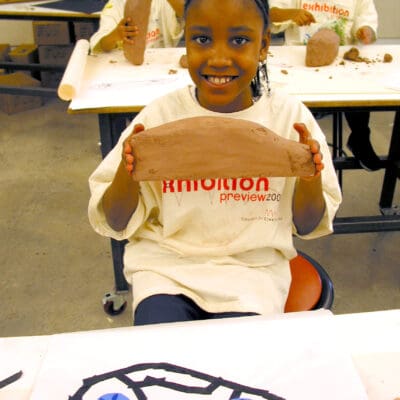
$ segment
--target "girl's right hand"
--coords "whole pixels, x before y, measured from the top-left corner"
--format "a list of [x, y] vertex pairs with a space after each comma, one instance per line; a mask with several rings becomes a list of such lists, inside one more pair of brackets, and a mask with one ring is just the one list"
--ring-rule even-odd
[[136, 124], [134, 127], [132, 134], [123, 142], [123, 145], [122, 160], [125, 168], [130, 175], [132, 175], [134, 168], [134, 162], [135, 160], [133, 154], [133, 149], [131, 143], [131, 137], [136, 134], [144, 130], [145, 129], [143, 124]]

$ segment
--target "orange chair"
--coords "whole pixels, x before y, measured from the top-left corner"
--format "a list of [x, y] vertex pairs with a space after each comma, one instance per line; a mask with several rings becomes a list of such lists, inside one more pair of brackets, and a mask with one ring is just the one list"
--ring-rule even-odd
[[292, 276], [292, 280], [287, 301], [285, 307], [285, 312], [307, 311], [322, 308], [330, 309], [333, 303], [334, 297], [334, 293], [333, 284], [329, 276], [322, 266], [309, 256], [299, 251], [298, 255], [290, 261], [290, 265]]

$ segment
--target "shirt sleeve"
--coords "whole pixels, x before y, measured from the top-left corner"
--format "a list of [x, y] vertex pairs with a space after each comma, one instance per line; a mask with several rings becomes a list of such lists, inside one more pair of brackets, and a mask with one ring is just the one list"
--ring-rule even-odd
[[[285, 9], [290, 8], [299, 8], [298, 1], [296, 0], [270, 0], [269, 3], [270, 8], [276, 7]], [[290, 20], [287, 21], [279, 22], [275, 22], [271, 21], [270, 25], [271, 31], [271, 33], [276, 34], [282, 32], [283, 32], [294, 23]]]
[[105, 214], [102, 207], [102, 199], [107, 189], [111, 184], [121, 161], [123, 142], [128, 135], [132, 132], [133, 125], [139, 122], [136, 118], [122, 133], [120, 138], [117, 144], [103, 160], [89, 178], [90, 198], [88, 208], [88, 213], [89, 221], [95, 231], [101, 235], [119, 240], [129, 239], [144, 223], [154, 208], [158, 208], [157, 196], [153, 189], [153, 186], [148, 182], [140, 182], [139, 202], [137, 208], [128, 223], [125, 229], [121, 231], [116, 231], [111, 228], [107, 222]]
[[118, 0], [109, 0], [102, 10], [100, 17], [99, 25], [99, 29], [91, 36], [90, 41], [90, 48], [92, 53], [97, 53], [101, 52], [100, 44], [100, 40], [114, 30], [123, 17], [124, 11], [124, 1]]
[[166, 47], [176, 47], [183, 35], [184, 19], [177, 16], [173, 8], [167, 0], [162, 0], [160, 6], [160, 11], [161, 13], [160, 18], [160, 22], [162, 33], [163, 31], [164, 45]]

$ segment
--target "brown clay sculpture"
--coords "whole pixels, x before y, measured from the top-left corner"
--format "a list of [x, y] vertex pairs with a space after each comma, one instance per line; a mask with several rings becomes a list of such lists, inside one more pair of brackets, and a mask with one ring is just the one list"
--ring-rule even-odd
[[310, 176], [314, 174], [315, 168], [309, 146], [295, 141], [286, 139], [259, 124], [244, 120], [225, 117], [193, 117], [164, 124], [157, 127], [145, 130], [133, 136], [131, 141], [135, 163], [133, 178], [138, 181], [175, 179], [190, 180], [213, 178]]

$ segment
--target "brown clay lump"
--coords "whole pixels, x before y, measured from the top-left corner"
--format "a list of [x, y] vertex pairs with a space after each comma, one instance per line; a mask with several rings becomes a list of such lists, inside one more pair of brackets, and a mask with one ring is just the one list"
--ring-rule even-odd
[[362, 61], [362, 57], [361, 59], [359, 51], [357, 48], [353, 47], [348, 50], [348, 51], [344, 53], [343, 58], [343, 59], [351, 61], [361, 62]]
[[371, 60], [367, 58], [363, 57], [361, 57], [359, 50], [355, 47], [353, 47], [348, 50], [348, 51], [344, 53], [343, 58], [345, 60], [357, 62], [363, 62], [368, 64], [371, 63]]
[[132, 21], [135, 21], [139, 31], [136, 37], [135, 35], [134, 44], [123, 43], [123, 50], [125, 58], [131, 63], [135, 65], [139, 65], [143, 64], [146, 45], [146, 40], [151, 4], [151, 0], [127, 0], [124, 7], [124, 17], [130, 17]]
[[180, 67], [184, 68], [188, 68], [188, 65], [187, 56], [188, 55], [184, 54], [180, 57], [179, 63]]
[[332, 64], [336, 57], [338, 53], [339, 49], [340, 39], [338, 35], [333, 31], [329, 29], [321, 29], [312, 36], [308, 42], [306, 48], [306, 66], [313, 67], [325, 66]]
[[315, 174], [315, 168], [309, 147], [296, 141], [283, 138], [265, 127], [254, 122], [226, 117], [192, 117], [171, 122], [145, 130], [133, 136], [131, 141], [135, 163], [133, 179], [138, 181], [179, 179], [184, 180], [190, 180], [218, 178], [226, 178], [308, 176]]
[[387, 53], [385, 54], [384, 55], [383, 61], [384, 63], [388, 63], [392, 62], [393, 58], [391, 54]]

